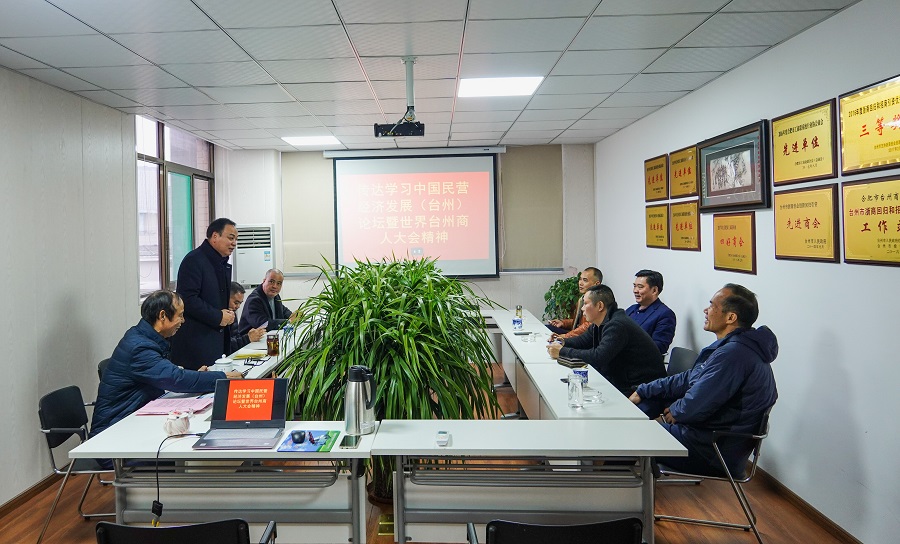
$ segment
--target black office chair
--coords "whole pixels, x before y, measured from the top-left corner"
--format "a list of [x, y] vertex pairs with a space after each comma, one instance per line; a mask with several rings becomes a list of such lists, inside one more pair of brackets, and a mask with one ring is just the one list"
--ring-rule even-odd
[[61, 467], [57, 466], [53, 450], [60, 446], [74, 435], [78, 436], [83, 443], [88, 437], [88, 418], [85, 406], [92, 405], [84, 403], [80, 389], [76, 386], [69, 386], [44, 395], [39, 401], [39, 418], [42, 432], [46, 438], [51, 463], [54, 473], [64, 476], [58, 491], [47, 516], [37, 542], [40, 544], [70, 475], [75, 474], [83, 474], [90, 475], [78, 505], [79, 514], [85, 519], [112, 516], [116, 513], [84, 513], [82, 508], [89, 489], [97, 474], [111, 473], [111, 470], [100, 466], [95, 459], [76, 459]]
[[[543, 544], [551, 542], [555, 544], [641, 544], [643, 527], [642, 521], [636, 517], [617, 520], [577, 525], [540, 525], [498, 520], [490, 521], [486, 527], [487, 544]], [[477, 544], [477, 537], [473, 524], [468, 524], [467, 529], [470, 544]]]
[[105, 359], [103, 359], [98, 365], [98, 374], [100, 381], [102, 381], [103, 375], [110, 362], [109, 358]]
[[[745, 524], [663, 515], [656, 515], [655, 519], [659, 521], [669, 521], [719, 527], [742, 529], [746, 531], [752, 530], [760, 544], [764, 543], [757, 528], [756, 517], [743, 490], [742, 484], [749, 482], [756, 472], [761, 451], [762, 442], [768, 435], [770, 407], [764, 414], [757, 434], [739, 433], [724, 431], [713, 431], [713, 446], [725, 477], [693, 474], [668, 469], [663, 465], [659, 466], [662, 477], [659, 482], [664, 482], [666, 477], [670, 476], [725, 481], [729, 482], [749, 523]], [[754, 446], [750, 456], [749, 469], [740, 474], [731, 474], [726, 465], [718, 443], [721, 438], [740, 438], [754, 441]]]
[[687, 348], [677, 347], [671, 348], [666, 375], [671, 376], [685, 371], [691, 369], [698, 356], [696, 352]]
[[[249, 526], [246, 521], [239, 519], [224, 520], [190, 525], [166, 527], [128, 526], [105, 522], [98, 522], [96, 528], [97, 544], [180, 544], [184, 543], [199, 544], [250, 544]], [[274, 544], [276, 536], [276, 521], [270, 521], [263, 534], [259, 544]]]

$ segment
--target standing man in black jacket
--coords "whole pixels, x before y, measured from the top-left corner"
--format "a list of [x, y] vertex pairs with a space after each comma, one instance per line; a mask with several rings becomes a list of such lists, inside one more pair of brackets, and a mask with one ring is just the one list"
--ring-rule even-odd
[[197, 248], [185, 256], [178, 270], [176, 291], [183, 300], [185, 321], [179, 335], [172, 337], [171, 361], [187, 369], [197, 369], [201, 366], [213, 364], [217, 358], [230, 352], [230, 335], [229, 326], [235, 322], [235, 313], [230, 309], [229, 302], [232, 266], [227, 261], [235, 248], [238, 235], [235, 223], [228, 218], [219, 218], [212, 222], [207, 229], [207, 239]]
[[661, 353], [649, 335], [617, 306], [613, 292], [608, 286], [600, 284], [591, 288], [584, 294], [582, 311], [585, 319], [592, 323], [587, 332], [574, 338], [565, 339], [564, 344], [555, 342], [548, 345], [548, 352], [554, 360], [560, 356], [582, 359], [593, 367], [626, 396], [631, 395], [638, 385], [666, 376]]

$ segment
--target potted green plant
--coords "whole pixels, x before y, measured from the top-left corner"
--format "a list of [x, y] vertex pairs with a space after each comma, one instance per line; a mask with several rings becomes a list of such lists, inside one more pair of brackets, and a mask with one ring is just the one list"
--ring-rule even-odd
[[[357, 261], [355, 267], [324, 265], [311, 267], [319, 269], [323, 290], [300, 305], [293, 322], [294, 340], [299, 347], [281, 363], [277, 372], [289, 378], [288, 410], [295, 418], [309, 420], [342, 420], [346, 375], [352, 365], [366, 365], [374, 374], [377, 419], [459, 419], [495, 417], [499, 409], [492, 387], [490, 364], [495, 360], [480, 310], [482, 306], [495, 307], [495, 303], [483, 296], [478, 296], [467, 282], [442, 275], [431, 259], [411, 260], [393, 258], [380, 262]], [[373, 494], [377, 497], [390, 497], [392, 489], [392, 459], [376, 458], [373, 470]]]
[[580, 276], [580, 271], [576, 276], [572, 276], [560, 279], [554, 282], [549, 289], [544, 295], [544, 299], [546, 303], [542, 319], [547, 320], [572, 318], [576, 314], [578, 302], [581, 296], [578, 287]]

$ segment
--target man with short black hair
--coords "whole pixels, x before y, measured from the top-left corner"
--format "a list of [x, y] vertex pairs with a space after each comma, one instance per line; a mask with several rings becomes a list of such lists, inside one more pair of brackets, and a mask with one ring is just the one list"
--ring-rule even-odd
[[227, 372], [207, 371], [205, 366], [200, 366], [199, 371], [185, 370], [168, 361], [169, 347], [168, 339], [174, 336], [184, 321], [184, 305], [179, 295], [167, 290], [159, 290], [148, 296], [141, 306], [141, 320], [127, 331], [116, 347], [102, 376], [92, 419], [91, 436], [94, 436], [137, 410], [166, 391], [200, 393], [214, 390], [216, 379], [241, 378], [241, 373], [236, 371]]
[[[704, 311], [706, 318], [703, 329], [715, 333], [717, 340], [702, 350], [692, 368], [682, 373], [639, 385], [630, 399], [650, 417], [656, 417], [665, 428], [688, 449], [688, 457], [659, 458], [657, 462], [673, 469], [692, 473], [724, 476], [712, 445], [712, 433], [717, 430], [751, 434], [758, 431], [763, 415], [777, 401], [777, 389], [771, 365], [778, 353], [777, 339], [768, 327], [752, 328], [760, 312], [755, 294], [745, 287], [728, 283], [715, 294]], [[745, 464], [753, 448], [752, 441], [725, 437], [719, 440], [719, 446], [729, 472], [736, 476], [743, 474]]]
[[197, 248], [188, 253], [181, 262], [178, 270], [176, 291], [184, 301], [185, 311], [185, 323], [180, 335], [172, 339], [172, 361], [185, 368], [196, 369], [203, 365], [211, 364], [222, 355], [230, 352], [230, 332], [227, 328], [235, 322], [235, 315], [229, 306], [231, 267], [227, 260], [235, 249], [238, 236], [235, 223], [228, 218], [217, 218], [207, 228], [207, 239]]
[[283, 305], [280, 295], [284, 279], [284, 274], [280, 270], [272, 268], [267, 271], [263, 282], [251, 292], [246, 301], [240, 322], [239, 330], [241, 334], [245, 334], [255, 327], [262, 327], [273, 330], [278, 328], [291, 317], [292, 312]]
[[658, 298], [663, 289], [663, 277], [660, 272], [644, 269], [636, 272], [633, 287], [633, 292], [636, 303], [625, 310], [626, 314], [634, 320], [650, 335], [662, 355], [667, 352], [673, 340], [676, 326], [676, 317], [673, 311]]
[[[590, 325], [588, 321], [583, 319], [580, 301], [576, 304], [577, 310], [574, 318], [560, 319], [551, 320], [546, 326], [552, 331], [551, 340], [559, 337], [566, 338], [570, 338], [578, 336], [584, 333]], [[588, 289], [594, 286], [602, 283], [603, 276], [601, 271], [595, 267], [588, 267], [579, 275], [578, 284], [579, 293], [583, 296]]]
[[[241, 334], [237, 326], [230, 327], [231, 333], [230, 344], [230, 353], [236, 351], [251, 342], [256, 342], [262, 339], [266, 333], [266, 327], [251, 328], [247, 333]], [[236, 313], [240, 307], [244, 300], [245, 290], [241, 284], [233, 281], [231, 284], [229, 304], [232, 311]]]
[[613, 292], [608, 286], [600, 284], [588, 289], [584, 295], [582, 308], [585, 320], [591, 323], [589, 329], [582, 335], [564, 340], [562, 345], [555, 341], [547, 346], [551, 357], [556, 359], [560, 356], [582, 359], [593, 367], [626, 396], [631, 394], [637, 385], [664, 376], [665, 370], [661, 355], [649, 335], [632, 320], [617, 306]]

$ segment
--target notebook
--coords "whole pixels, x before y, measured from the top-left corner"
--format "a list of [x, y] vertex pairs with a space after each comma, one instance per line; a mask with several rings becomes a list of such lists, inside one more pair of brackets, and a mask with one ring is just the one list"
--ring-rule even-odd
[[210, 429], [193, 445], [193, 449], [271, 449], [277, 445], [285, 427], [287, 391], [287, 378], [270, 379], [230, 380], [217, 380]]

